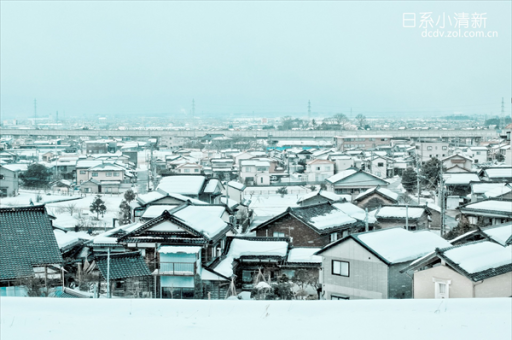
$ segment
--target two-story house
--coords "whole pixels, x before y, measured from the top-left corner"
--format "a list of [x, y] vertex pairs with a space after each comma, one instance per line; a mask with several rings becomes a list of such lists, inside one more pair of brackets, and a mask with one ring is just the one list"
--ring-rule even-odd
[[399, 228], [392, 228], [356, 234], [351, 234], [326, 246], [316, 254], [322, 256], [322, 280], [324, 297], [328, 300], [367, 299], [398, 299], [413, 298], [413, 284], [410, 276], [399, 271], [405, 268], [413, 261], [437, 249], [451, 245], [439, 236], [429, 231], [412, 232]]
[[322, 182], [326, 179], [334, 175], [334, 162], [327, 160], [315, 159], [306, 163], [306, 168], [305, 173], [307, 176], [308, 182]]
[[240, 160], [240, 170], [239, 175], [242, 183], [248, 183], [256, 185], [261, 185], [265, 186], [270, 184], [270, 162], [267, 160], [260, 160], [250, 159], [248, 160]]

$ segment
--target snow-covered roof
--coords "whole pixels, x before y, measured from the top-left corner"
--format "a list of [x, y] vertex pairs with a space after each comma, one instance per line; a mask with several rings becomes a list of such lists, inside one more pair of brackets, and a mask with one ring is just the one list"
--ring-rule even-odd
[[374, 252], [390, 263], [400, 263], [414, 260], [429, 253], [437, 248], [443, 248], [451, 246], [449, 242], [445, 240], [436, 234], [429, 231], [418, 231], [414, 232], [406, 230], [402, 228], [393, 228], [352, 235], [362, 242]]
[[147, 219], [154, 218], [159, 216], [166, 210], [170, 210], [176, 207], [178, 205], [153, 205], [151, 206], [150, 206], [146, 209], [141, 217]]
[[204, 192], [207, 193], [214, 193], [219, 183], [219, 180], [217, 179], [210, 179], [205, 187]]
[[444, 181], [446, 185], [469, 185], [470, 182], [476, 182], [481, 181], [476, 173], [454, 173], [452, 174], [447, 174], [443, 175]]
[[425, 207], [419, 207], [411, 206], [407, 207], [401, 206], [384, 206], [379, 210], [375, 213], [376, 218], [406, 218], [407, 215], [411, 219], [416, 219], [421, 217], [425, 211]]
[[227, 223], [221, 218], [226, 208], [222, 206], [197, 206], [189, 205], [172, 214], [174, 216], [184, 222], [185, 224], [211, 239], [227, 227]]
[[399, 194], [392, 191], [388, 189], [379, 187], [374, 187], [376, 188], [371, 188], [359, 194], [354, 200], [357, 200], [373, 192], [378, 192], [385, 196], [386, 196], [398, 202]]
[[240, 239], [234, 238], [229, 246], [229, 250], [225, 258], [213, 269], [217, 272], [227, 277], [231, 277], [233, 274], [233, 261], [243, 256], [275, 256], [286, 257], [288, 250], [288, 242], [284, 241], [268, 241], [256, 240]]
[[324, 214], [315, 216], [309, 218], [308, 222], [314, 227], [319, 230], [329, 229], [357, 222], [357, 220], [344, 213], [344, 212], [333, 207], [332, 209]]
[[491, 211], [505, 212], [510, 213], [512, 214], [512, 202], [510, 201], [488, 200], [484, 201], [482, 201], [465, 205], [462, 209], [482, 210]]
[[511, 178], [512, 176], [512, 168], [508, 167], [504, 167], [502, 168], [493, 168], [485, 169], [485, 172], [488, 178]]
[[[356, 219], [361, 221], [365, 221], [366, 217], [366, 211], [354, 204], [347, 202], [345, 203], [337, 203], [333, 204], [334, 207], [342, 211], [346, 214]], [[373, 215], [369, 214], [368, 215], [368, 223], [375, 223], [376, 219]]]
[[512, 264], [512, 246], [503, 246], [494, 242], [486, 241], [472, 243], [466, 244], [444, 251], [443, 255], [458, 265], [468, 273], [471, 274], [498, 267], [509, 264]]
[[301, 197], [296, 203], [300, 203], [316, 196], [319, 195], [329, 200], [334, 201], [339, 201], [343, 199], [343, 197], [332, 192], [327, 191], [323, 190], [318, 190], [320, 191], [314, 191], [307, 194]]
[[171, 193], [176, 193], [184, 195], [199, 195], [206, 179], [204, 176], [170, 176], [162, 178], [157, 189], [161, 189], [166, 192]]
[[76, 168], [89, 168], [102, 164], [102, 161], [100, 160], [78, 160], [76, 164]]
[[328, 178], [327, 181], [334, 183], [339, 181], [354, 174], [358, 172], [357, 170], [353, 169], [346, 169], [348, 170], [340, 171], [339, 173]]
[[507, 222], [509, 223], [504, 223], [500, 225], [495, 226], [481, 229], [483, 233], [484, 233], [489, 237], [496, 242], [497, 242], [503, 246], [506, 246], [508, 241], [511, 239], [512, 235], [512, 222]]
[[509, 193], [512, 191], [512, 187], [510, 185], [506, 185], [506, 186], [497, 187], [488, 191], [485, 192], [484, 195], [487, 198], [492, 198], [501, 196]]
[[313, 255], [321, 248], [307, 247], [302, 248], [293, 248], [288, 252], [287, 262], [296, 263], [322, 263], [322, 257], [318, 255]]
[[234, 181], [230, 181], [229, 183], [228, 181], [228, 186], [232, 187], [233, 188], [237, 189], [241, 191], [243, 191], [246, 187], [245, 185], [239, 182]]
[[497, 188], [503, 188], [506, 184], [507, 183], [485, 182], [480, 182], [476, 183], [471, 183], [472, 193], [477, 194], [482, 194], [488, 191], [490, 191]]
[[28, 164], [20, 163], [22, 164], [5, 164], [1, 166], [6, 169], [14, 172], [21, 171], [26, 171], [28, 168]]
[[71, 231], [65, 232], [61, 230], [55, 228], [54, 232], [59, 248], [61, 249], [76, 242], [80, 240], [88, 240], [92, 239], [92, 236], [91, 236], [85, 232], [77, 232]]

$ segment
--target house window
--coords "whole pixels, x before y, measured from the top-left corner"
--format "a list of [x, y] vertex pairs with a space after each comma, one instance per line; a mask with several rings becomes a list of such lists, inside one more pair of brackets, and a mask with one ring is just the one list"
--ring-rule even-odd
[[285, 236], [284, 232], [273, 232], [273, 237], [285, 237]]
[[338, 240], [338, 233], [331, 233], [330, 236], [330, 242], [334, 242]]
[[98, 172], [92, 172], [92, 177], [98, 177]]
[[349, 300], [349, 297], [348, 296], [332, 295], [331, 296], [331, 300]]
[[108, 177], [112, 177], [112, 172], [107, 172], [106, 175]]
[[317, 167], [316, 170], [319, 171], [320, 171], [320, 167]]
[[428, 151], [432, 150], [432, 146], [428, 146], [427, 149]]
[[186, 173], [190, 173], [190, 169], [184, 169], [185, 174]]
[[194, 172], [197, 172], [195, 173], [199, 172], [199, 169], [194, 169]]
[[84, 170], [80, 170], [80, 174], [82, 175], [86, 174], [86, 171]]
[[379, 162], [378, 165], [378, 167], [383, 167], [384, 165], [384, 163], [383, 162]]
[[263, 183], [263, 177], [260, 178], [260, 183]]
[[445, 299], [449, 298], [449, 285], [451, 284], [451, 280], [442, 280], [434, 279], [435, 291], [435, 298], [438, 299]]
[[114, 172], [113, 175], [115, 177], [119, 177], [120, 175], [120, 173], [118, 172]]
[[443, 150], [447, 150], [447, 146], [443, 146], [442, 149]]
[[332, 275], [335, 275], [349, 277], [349, 262], [342, 261], [332, 260]]

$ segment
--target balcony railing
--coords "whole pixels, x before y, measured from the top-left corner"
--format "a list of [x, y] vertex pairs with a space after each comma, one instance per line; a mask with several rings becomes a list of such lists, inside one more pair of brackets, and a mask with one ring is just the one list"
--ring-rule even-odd
[[154, 275], [165, 276], [194, 276], [197, 270], [196, 266], [196, 262], [154, 262], [149, 265], [151, 270]]

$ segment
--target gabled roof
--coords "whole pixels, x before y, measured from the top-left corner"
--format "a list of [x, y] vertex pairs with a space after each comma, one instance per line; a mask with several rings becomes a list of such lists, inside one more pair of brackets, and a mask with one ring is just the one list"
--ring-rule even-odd
[[512, 271], [512, 245], [504, 246], [494, 242], [483, 240], [436, 250], [436, 255], [444, 260], [448, 265], [461, 274], [475, 282], [510, 272]]
[[12, 280], [17, 278], [31, 276], [34, 274], [33, 267], [48, 264], [57, 264], [63, 261], [59, 247], [54, 234], [50, 218], [43, 204], [38, 206], [9, 208], [0, 208], [0, 280]]
[[176, 193], [184, 195], [200, 195], [203, 189], [207, 177], [201, 176], [180, 176], [170, 176], [162, 178], [159, 185], [157, 189], [162, 190], [168, 193]]
[[454, 154], [449, 156], [448, 156], [441, 159], [441, 161], [443, 161], [448, 160], [448, 159], [457, 157], [465, 159], [471, 162], [473, 162], [473, 160], [472, 159], [465, 156], [461, 154]]
[[407, 216], [409, 220], [415, 220], [421, 217], [425, 213], [429, 215], [432, 214], [427, 206], [417, 206], [411, 205], [407, 206], [403, 205], [384, 205], [375, 212], [374, 216], [378, 219], [405, 219]]
[[388, 185], [389, 183], [383, 179], [370, 173], [363, 171], [360, 169], [353, 168], [349, 168], [349, 169], [342, 171], [337, 174], [330, 177], [325, 180], [331, 183], [335, 184], [341, 181], [347, 180], [349, 178], [355, 175], [360, 173], [377, 180], [381, 182], [383, 184]]
[[[141, 236], [147, 231], [167, 221], [175, 225], [184, 232], [191, 234], [188, 238], [192, 237], [199, 238], [203, 238], [206, 242], [220, 238], [233, 228], [230, 224], [222, 220], [222, 216], [226, 210], [226, 206], [214, 205], [197, 205], [187, 202], [187, 203], [175, 208], [171, 210], [166, 210], [159, 216], [143, 224], [134, 230], [119, 238], [119, 241], [125, 241], [132, 238]], [[167, 237], [176, 232], [162, 230], [151, 233], [158, 237]]]
[[327, 250], [340, 244], [351, 238], [376, 256], [387, 265], [411, 261], [427, 254], [437, 248], [451, 246], [448, 242], [439, 236], [429, 231], [409, 231], [402, 228], [390, 228], [362, 233], [352, 234], [328, 245], [315, 254], [320, 255]]
[[304, 207], [289, 208], [284, 212], [251, 229], [253, 231], [263, 228], [288, 215], [293, 217], [312, 229], [319, 234], [325, 234], [330, 233], [334, 230], [345, 229], [355, 226], [359, 226], [362, 224], [358, 220], [348, 215], [339, 209], [335, 208], [331, 203], [328, 202]]
[[368, 189], [364, 192], [360, 193], [354, 200], [354, 202], [356, 202], [360, 201], [373, 194], [377, 194], [393, 202], [398, 203], [399, 194], [396, 193], [388, 189], [377, 186], [378, 187]]
[[301, 197], [297, 202], [298, 203], [305, 201], [314, 197], [319, 196], [326, 198], [327, 200], [335, 202], [336, 201], [342, 201], [343, 197], [332, 192], [327, 191], [320, 189], [321, 190], [311, 192]]
[[[127, 253], [115, 253], [110, 255], [110, 279], [113, 280], [135, 277], [150, 276], [151, 273], [144, 259], [139, 252], [131, 252]], [[106, 280], [107, 276], [107, 265], [108, 259], [107, 254], [102, 254], [100, 255], [96, 255], [95, 260], [102, 275]]]

